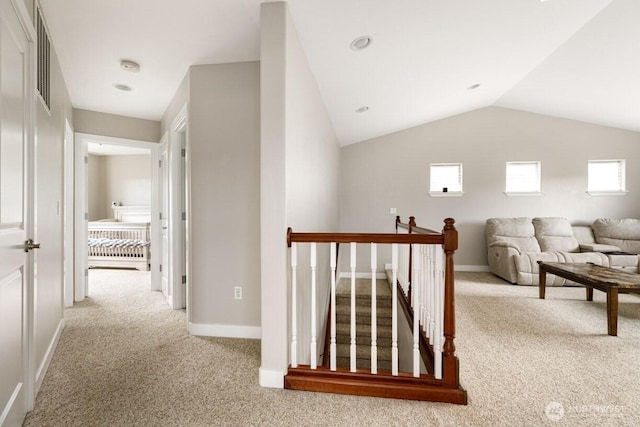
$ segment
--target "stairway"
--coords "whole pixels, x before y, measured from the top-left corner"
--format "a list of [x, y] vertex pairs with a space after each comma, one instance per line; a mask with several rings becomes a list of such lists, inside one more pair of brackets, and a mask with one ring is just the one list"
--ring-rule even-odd
[[[370, 370], [371, 360], [371, 279], [356, 279], [356, 368]], [[391, 370], [391, 348], [392, 326], [391, 291], [386, 279], [376, 279], [377, 321], [377, 363], [378, 371]], [[336, 358], [338, 367], [350, 368], [350, 336], [351, 278], [342, 278], [336, 287]]]

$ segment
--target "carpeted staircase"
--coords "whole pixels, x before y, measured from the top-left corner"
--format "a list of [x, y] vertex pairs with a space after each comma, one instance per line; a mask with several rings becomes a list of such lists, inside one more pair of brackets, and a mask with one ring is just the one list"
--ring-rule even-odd
[[[371, 279], [356, 279], [356, 368], [370, 370], [371, 362]], [[376, 283], [377, 317], [377, 352], [378, 370], [391, 370], [391, 354], [392, 320], [391, 293], [389, 285], [386, 279], [377, 279]], [[336, 321], [337, 367], [350, 368], [350, 330], [351, 282], [350, 278], [342, 278], [336, 288]]]

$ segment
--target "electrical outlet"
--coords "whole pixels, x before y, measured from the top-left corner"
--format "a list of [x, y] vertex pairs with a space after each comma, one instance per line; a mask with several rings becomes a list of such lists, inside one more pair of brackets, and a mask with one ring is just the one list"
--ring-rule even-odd
[[395, 208], [390, 208], [389, 213], [394, 215], [397, 214], [397, 209]]
[[238, 300], [242, 299], [242, 287], [238, 286], [237, 286], [235, 287], [234, 288], [234, 298]]

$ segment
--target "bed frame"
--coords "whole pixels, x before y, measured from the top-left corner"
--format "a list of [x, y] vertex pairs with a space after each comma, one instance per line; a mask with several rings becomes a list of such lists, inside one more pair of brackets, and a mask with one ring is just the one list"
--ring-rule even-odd
[[150, 207], [122, 206], [113, 206], [115, 218], [89, 222], [88, 229], [88, 267], [134, 268], [148, 271], [150, 267]]

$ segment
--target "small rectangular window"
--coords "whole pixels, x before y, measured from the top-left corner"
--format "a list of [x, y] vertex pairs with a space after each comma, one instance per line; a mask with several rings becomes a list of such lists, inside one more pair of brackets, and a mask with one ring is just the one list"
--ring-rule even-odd
[[438, 164], [430, 164], [430, 193], [445, 195], [445, 193], [452, 195], [458, 195], [462, 194], [462, 163], [440, 163]]
[[588, 193], [626, 193], [625, 174], [625, 160], [590, 160], [588, 163]]
[[506, 184], [505, 193], [540, 193], [541, 189], [541, 183], [540, 162], [536, 161], [528, 161], [524, 162], [506, 162]]

